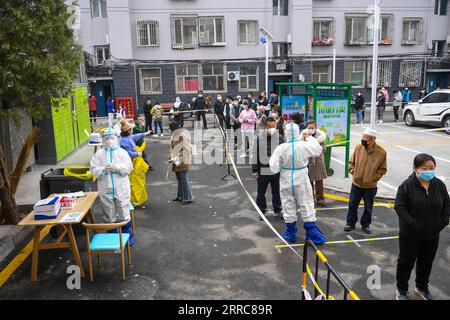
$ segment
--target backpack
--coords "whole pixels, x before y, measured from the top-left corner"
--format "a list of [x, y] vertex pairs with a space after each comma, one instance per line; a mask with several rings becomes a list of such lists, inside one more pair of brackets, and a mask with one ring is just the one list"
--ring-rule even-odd
[[160, 121], [162, 121], [163, 114], [163, 110], [162, 107], [158, 107], [160, 108], [155, 108], [154, 115], [155, 120]]

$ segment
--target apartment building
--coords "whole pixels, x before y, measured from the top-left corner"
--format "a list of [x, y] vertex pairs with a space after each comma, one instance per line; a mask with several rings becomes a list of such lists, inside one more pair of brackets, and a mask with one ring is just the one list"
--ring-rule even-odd
[[[104, 99], [108, 96], [135, 97], [138, 106], [142, 106], [147, 96], [152, 97], [153, 101], [170, 102], [178, 96], [188, 100], [200, 89], [208, 95], [258, 93], [264, 90], [265, 70], [264, 66], [265, 50], [260, 40], [263, 35], [259, 30], [262, 26], [273, 35], [270, 45], [269, 90], [276, 90], [277, 81], [301, 81], [330, 82], [333, 78], [332, 57], [334, 48], [337, 54], [335, 78], [337, 82], [355, 83], [355, 90], [361, 90], [365, 95], [370, 96], [371, 63], [373, 46], [372, 0], [176, 0], [79, 0], [81, 15], [81, 27], [79, 38], [84, 47], [88, 77], [91, 90], [98, 97], [100, 114], [104, 113]], [[450, 27], [448, 0], [382, 0], [381, 5], [379, 48], [379, 86], [386, 86], [390, 91], [407, 86], [413, 90], [413, 98], [417, 97], [422, 86], [431, 91], [437, 87], [448, 87], [450, 78], [450, 66], [448, 58]]]

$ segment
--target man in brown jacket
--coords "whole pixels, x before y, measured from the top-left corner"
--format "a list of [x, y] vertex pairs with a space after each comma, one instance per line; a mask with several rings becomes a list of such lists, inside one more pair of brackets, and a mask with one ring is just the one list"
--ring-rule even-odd
[[363, 230], [367, 235], [371, 233], [370, 227], [374, 200], [377, 192], [377, 182], [387, 173], [387, 155], [385, 150], [376, 143], [376, 130], [368, 128], [363, 132], [361, 144], [356, 146], [355, 150], [350, 159], [349, 164], [349, 171], [353, 177], [353, 181], [350, 194], [348, 214], [347, 217], [347, 224], [344, 229], [347, 232], [353, 230], [358, 220], [358, 207], [362, 198], [364, 201], [364, 212], [360, 222]]

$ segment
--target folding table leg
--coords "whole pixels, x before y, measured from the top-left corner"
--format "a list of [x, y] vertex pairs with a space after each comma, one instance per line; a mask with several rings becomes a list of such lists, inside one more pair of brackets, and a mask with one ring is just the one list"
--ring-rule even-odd
[[82, 277], [84, 278], [84, 272], [82, 264], [81, 259], [77, 245], [75, 237], [73, 232], [72, 225], [68, 224], [66, 227], [71, 247], [76, 263], [79, 267], [80, 268], [81, 276]]
[[32, 260], [31, 277], [31, 281], [37, 281], [38, 261], [39, 252], [40, 236], [40, 232], [42, 228], [41, 226], [35, 226], [34, 235], [33, 247]]

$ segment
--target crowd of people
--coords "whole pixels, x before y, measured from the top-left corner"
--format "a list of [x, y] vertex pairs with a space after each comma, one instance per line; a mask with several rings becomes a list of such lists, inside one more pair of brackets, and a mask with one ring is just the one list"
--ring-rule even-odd
[[[301, 217], [307, 240], [311, 240], [316, 244], [324, 244], [328, 240], [317, 224], [316, 206], [325, 206], [324, 180], [328, 177], [324, 159], [326, 133], [320, 130], [314, 120], [306, 121], [303, 114], [296, 112], [285, 118], [280, 110], [277, 93], [272, 93], [269, 98], [263, 91], [257, 100], [251, 93], [244, 97], [218, 95], [213, 103], [200, 90], [190, 106], [177, 97], [170, 110], [171, 121], [169, 127], [171, 134], [170, 154], [168, 162], [178, 181], [177, 196], [172, 200], [186, 205], [193, 202], [192, 188], [187, 175], [192, 168], [190, 134], [184, 127], [184, 112], [188, 112], [207, 129], [206, 112], [211, 109], [220, 127], [241, 133], [240, 145], [235, 137], [234, 145], [240, 156], [252, 159], [252, 176], [256, 179], [257, 187], [256, 205], [265, 216], [268, 211], [266, 194], [270, 184], [272, 205], [275, 217], [285, 221], [285, 231], [281, 234], [286, 241], [293, 243], [298, 241], [297, 212]], [[398, 214], [400, 227], [400, 251], [397, 268], [397, 300], [407, 300], [408, 282], [413, 267], [417, 263], [416, 292], [423, 298], [429, 300], [433, 298], [428, 289], [428, 284], [432, 266], [439, 242], [439, 233], [449, 224], [450, 200], [445, 184], [435, 176], [436, 161], [431, 155], [420, 154], [414, 159], [412, 175], [399, 187], [395, 202], [395, 210]], [[106, 222], [129, 221], [129, 183], [125, 177], [133, 170], [132, 159], [141, 157], [148, 161], [144, 152], [136, 152], [136, 146], [142, 145], [145, 136], [163, 134], [162, 118], [164, 113], [158, 102], [153, 107], [150, 97], [144, 107], [145, 122], [140, 115], [135, 115], [133, 124], [118, 116], [119, 135], [112, 125], [114, 115], [111, 119], [110, 127], [104, 134], [104, 148], [96, 153], [91, 161], [91, 171], [99, 180], [99, 188]], [[376, 140], [378, 132], [371, 128], [365, 128], [361, 141], [352, 152], [349, 162], [349, 171], [352, 177], [345, 231], [352, 232], [357, 227], [359, 202], [364, 201], [364, 207], [360, 222], [363, 233], [371, 234], [373, 208], [379, 181], [387, 172], [387, 152]], [[407, 87], [403, 92], [393, 91], [394, 116], [398, 120], [398, 109], [411, 98]], [[381, 88], [377, 101], [378, 121], [382, 124], [384, 108], [389, 97], [386, 88]], [[355, 102], [357, 122], [361, 123], [364, 118], [364, 99], [359, 92]], [[124, 231], [131, 232], [128, 224]]]

